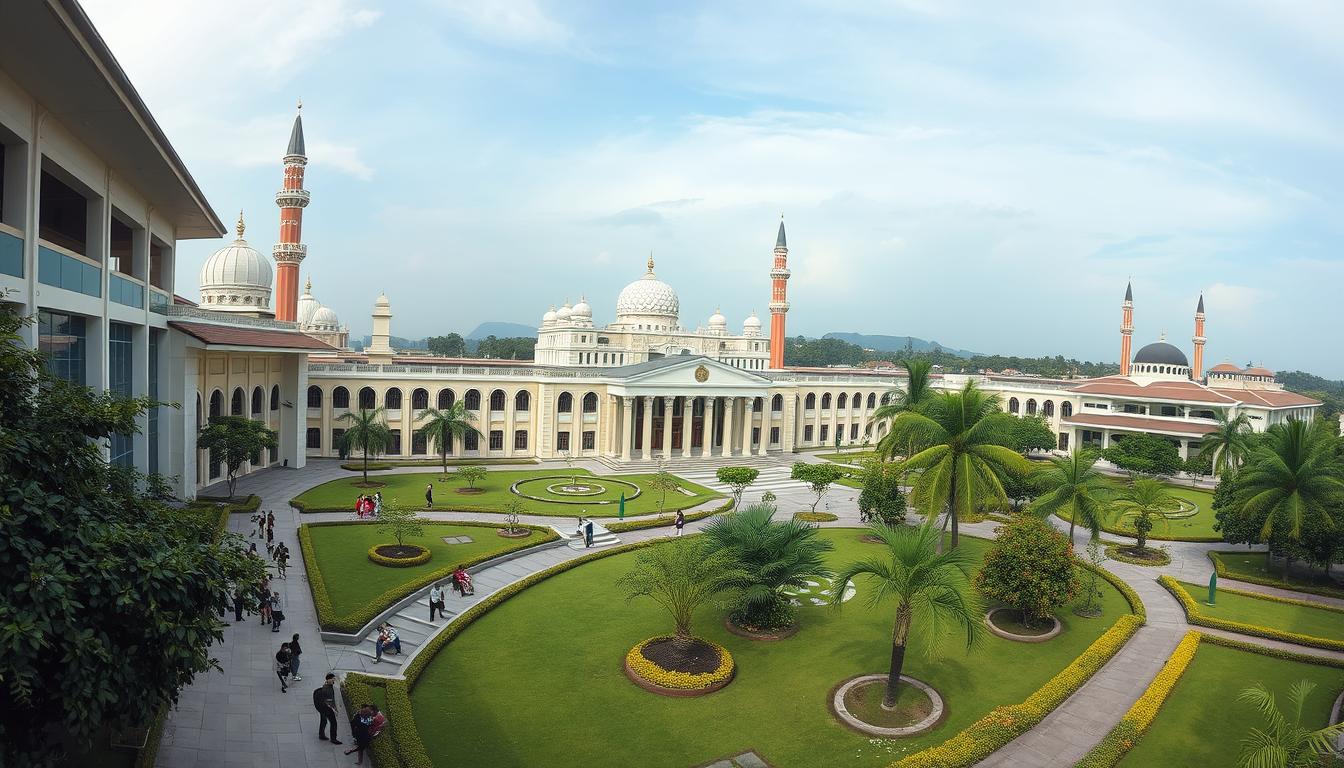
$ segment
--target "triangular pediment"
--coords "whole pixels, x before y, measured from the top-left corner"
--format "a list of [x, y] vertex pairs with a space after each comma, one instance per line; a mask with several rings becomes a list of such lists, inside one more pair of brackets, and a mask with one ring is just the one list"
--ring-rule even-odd
[[772, 383], [767, 377], [702, 356], [674, 356], [615, 369], [610, 372], [615, 383], [643, 389], [651, 387], [683, 390], [699, 388], [718, 389], [726, 387], [760, 389]]

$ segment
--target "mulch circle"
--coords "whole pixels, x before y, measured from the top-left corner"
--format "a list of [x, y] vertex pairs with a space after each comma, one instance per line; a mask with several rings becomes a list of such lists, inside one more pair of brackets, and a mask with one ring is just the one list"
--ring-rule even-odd
[[[698, 639], [693, 640], [690, 652], [683, 652], [673, 647], [671, 638], [644, 645], [640, 650], [645, 659], [668, 671], [702, 674], [712, 673], [719, 668], [720, 656], [717, 648]], [[677, 689], [661, 686], [642, 677], [629, 666], [628, 662], [623, 662], [623, 669], [628, 679], [641, 688], [649, 692], [669, 697], [684, 698], [704, 696], [722, 689], [734, 680], [736, 669], [727, 679], [702, 689]]]
[[1053, 623], [1052, 628], [1044, 633], [1028, 635], [1017, 634], [996, 624], [992, 618], [995, 614], [1012, 610], [1008, 608], [1000, 607], [992, 609], [985, 614], [984, 622], [992, 633], [1002, 638], [1025, 643], [1038, 643], [1050, 640], [1059, 635], [1063, 628], [1062, 624], [1056, 617], [1049, 617]]
[[498, 535], [505, 538], [516, 539], [526, 538], [531, 535], [532, 531], [528, 529], [524, 529], [517, 531], [511, 532], [506, 529], [496, 529], [497, 536]]
[[456, 488], [453, 492], [464, 495], [477, 495], [485, 493], [485, 489], [479, 488]]
[[409, 559], [420, 556], [424, 550], [422, 547], [411, 545], [381, 545], [375, 548], [376, 553], [382, 556], [393, 559]]
[[724, 617], [724, 626], [732, 634], [752, 640], [765, 642], [782, 640], [794, 636], [799, 630], [799, 625], [796, 621], [790, 626], [775, 630], [765, 631], [753, 631], [733, 623], [730, 618]]
[[880, 538], [869, 534], [865, 534], [860, 537], [859, 541], [863, 543], [880, 544], [886, 543]]

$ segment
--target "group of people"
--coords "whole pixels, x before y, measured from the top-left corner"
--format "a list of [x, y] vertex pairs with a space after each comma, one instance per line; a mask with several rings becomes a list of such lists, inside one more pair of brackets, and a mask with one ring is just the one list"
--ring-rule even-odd
[[[474, 594], [474, 589], [471, 576], [460, 563], [448, 578], [449, 588], [457, 592], [462, 597]], [[428, 598], [430, 611], [429, 620], [434, 621], [436, 611], [441, 618], [446, 617], [446, 603], [443, 582], [437, 582], [431, 587]]]
[[275, 672], [280, 681], [282, 693], [286, 692], [290, 681], [303, 681], [299, 675], [300, 659], [302, 652], [299, 634], [295, 633], [292, 637], [291, 641], [283, 643], [275, 655]]
[[[345, 751], [346, 755], [357, 753], [357, 764], [362, 764], [363, 757], [372, 740], [381, 734], [387, 725], [387, 718], [373, 703], [365, 703], [360, 705], [350, 719], [350, 724], [355, 744], [351, 749]], [[313, 691], [313, 704], [320, 718], [318, 739], [337, 745], [343, 744], [338, 737], [338, 729], [336, 695], [337, 679], [335, 674], [328, 673], [323, 684]]]
[[[263, 575], [255, 586], [257, 607], [263, 625], [271, 624], [273, 632], [279, 632], [281, 624], [284, 620], [283, 601], [279, 592], [271, 589], [271, 581], [269, 575]], [[233, 596], [233, 605], [235, 613], [235, 623], [242, 621], [246, 602], [244, 589], [241, 585], [236, 587]], [[254, 542], [249, 549], [249, 555], [260, 558]], [[287, 563], [288, 558], [287, 549], [283, 553], [282, 561]], [[284, 577], [283, 568], [280, 575]]]
[[371, 495], [360, 495], [355, 504], [355, 513], [358, 519], [362, 520], [379, 517], [382, 509], [382, 499], [381, 492], [379, 491]]
[[376, 655], [375, 662], [381, 662], [385, 651], [400, 655], [402, 651], [399, 635], [394, 627], [390, 623], [384, 622], [377, 627], [378, 635], [375, 644]]

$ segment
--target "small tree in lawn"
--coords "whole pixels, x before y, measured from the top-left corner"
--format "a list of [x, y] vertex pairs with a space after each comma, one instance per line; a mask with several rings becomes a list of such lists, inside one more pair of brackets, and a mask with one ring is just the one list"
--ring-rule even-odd
[[506, 521], [506, 530], [508, 534], [512, 535], [517, 533], [520, 527], [519, 519], [521, 514], [525, 514], [524, 504], [520, 498], [514, 496], [507, 501], [503, 509]]
[[562, 454], [562, 458], [566, 464], [570, 475], [570, 486], [577, 484], [576, 474], [574, 470], [576, 459], [575, 455], [571, 451], [566, 451]]
[[381, 517], [381, 524], [378, 530], [379, 535], [390, 535], [394, 537], [399, 548], [404, 546], [404, 539], [410, 537], [419, 537], [424, 534], [415, 511], [408, 508], [398, 507], [394, 502], [385, 508]]
[[817, 496], [811, 506], [811, 511], [815, 513], [817, 505], [832, 485], [843, 476], [843, 470], [836, 465], [827, 463], [819, 464], [813, 464], [805, 462], [798, 462], [792, 466], [791, 478], [806, 483], [811, 491]]
[[1082, 606], [1075, 610], [1079, 615], [1088, 616], [1098, 616], [1102, 614], [1100, 601], [1102, 593], [1097, 569], [1101, 568], [1105, 558], [1101, 540], [1097, 538], [1092, 538], [1087, 545], [1087, 556], [1089, 563], [1094, 567], [1086, 569], [1081, 569], [1083, 575], [1082, 584], [1084, 600]]
[[209, 450], [221, 458], [226, 467], [228, 493], [231, 498], [234, 493], [238, 471], [243, 464], [264, 449], [274, 449], [277, 445], [276, 433], [266, 427], [264, 423], [240, 416], [222, 416], [211, 419], [209, 424], [201, 430], [198, 440], [198, 448]]
[[742, 495], [747, 488], [756, 481], [759, 476], [759, 470], [751, 467], [731, 466], [719, 468], [716, 472], [716, 477], [719, 482], [729, 486], [734, 500], [734, 508], [740, 507]]
[[648, 482], [651, 489], [660, 493], [660, 498], [658, 504], [659, 516], [663, 514], [665, 508], [666, 496], [669, 491], [676, 491], [679, 487], [678, 479], [673, 475], [665, 470], [660, 469]]
[[1078, 589], [1078, 580], [1069, 539], [1045, 521], [1033, 516], [1021, 516], [999, 529], [998, 536], [987, 552], [982, 566], [976, 578], [976, 587], [986, 597], [1003, 603], [1021, 612], [1023, 623], [1029, 627], [1055, 613], [1057, 609], [1074, 600]]
[[460, 480], [466, 483], [466, 487], [470, 489], [474, 489], [476, 483], [484, 479], [487, 473], [486, 467], [478, 465], [467, 465], [459, 468], [455, 474]]
[[346, 412], [337, 419], [346, 424], [345, 431], [342, 438], [342, 446], [347, 454], [356, 449], [362, 450], [363, 456], [363, 485], [368, 486], [368, 459], [370, 453], [383, 453], [391, 443], [391, 432], [383, 416], [383, 409], [379, 407], [370, 410], [361, 408], [358, 412]]
[[901, 472], [896, 464], [874, 460], [864, 462], [864, 470], [862, 476], [862, 489], [859, 496], [858, 503], [862, 522], [866, 523], [879, 521], [891, 527], [906, 522], [906, 500], [901, 487]]
[[681, 650], [688, 650], [693, 646], [692, 619], [698, 608], [729, 587], [741, 574], [733, 570], [731, 561], [726, 552], [709, 552], [702, 537], [677, 539], [641, 550], [637, 553], [635, 567], [617, 582], [631, 600], [641, 597], [650, 597], [671, 615], [674, 623], [673, 646]]
[[1139, 554], [1146, 553], [1147, 534], [1153, 529], [1156, 522], [1167, 523], [1167, 513], [1175, 508], [1178, 503], [1175, 497], [1170, 494], [1162, 482], [1153, 478], [1138, 478], [1126, 489], [1119, 496], [1116, 507], [1122, 511], [1123, 517], [1132, 520], [1136, 533], [1137, 540], [1135, 550]]

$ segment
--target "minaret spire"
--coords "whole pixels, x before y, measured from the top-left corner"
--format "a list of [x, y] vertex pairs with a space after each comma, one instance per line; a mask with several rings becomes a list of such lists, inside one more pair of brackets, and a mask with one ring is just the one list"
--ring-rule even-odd
[[1194, 346], [1194, 351], [1190, 375], [1192, 380], [1199, 381], [1203, 376], [1203, 368], [1204, 348], [1206, 341], [1204, 328], [1205, 316], [1203, 296], [1201, 291], [1194, 318], [1194, 335], [1192, 339]]
[[1133, 314], [1132, 281], [1128, 281], [1124, 299], [1122, 303], [1122, 323], [1120, 331], [1122, 336], [1121, 347], [1120, 372], [1123, 377], [1129, 375], [1131, 363], [1131, 351], [1133, 327]]
[[[301, 115], [296, 115], [284, 159], [284, 178], [281, 191], [276, 195], [276, 203], [281, 208], [280, 241], [273, 247], [273, 257], [277, 264], [276, 281], [276, 316], [278, 320], [293, 321], [297, 320], [298, 283], [299, 265], [306, 256], [306, 246], [302, 244], [302, 214], [310, 199], [310, 193], [303, 188], [303, 179], [307, 161]], [[300, 99], [296, 109], [301, 112], [302, 104]]]
[[790, 275], [787, 265], [788, 250], [782, 213], [773, 255], [773, 267], [770, 273], [772, 284], [772, 293], [769, 309], [771, 314], [770, 347], [770, 368], [776, 370], [784, 368], [784, 350], [786, 342], [786, 315], [790, 305], [787, 300], [787, 281]]

